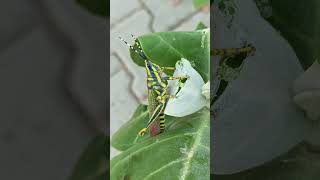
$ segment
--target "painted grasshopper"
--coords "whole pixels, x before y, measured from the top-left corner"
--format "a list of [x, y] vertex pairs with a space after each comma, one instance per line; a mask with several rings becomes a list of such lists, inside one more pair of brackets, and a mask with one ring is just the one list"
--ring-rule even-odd
[[[189, 77], [181, 77], [163, 76], [163, 71], [166, 69], [170, 70], [174, 70], [174, 67], [162, 67], [150, 61], [144, 53], [136, 38], [134, 38], [135, 42], [135, 47], [126, 42], [123, 38], [119, 37], [124, 43], [128, 46], [144, 60], [146, 72], [147, 72], [147, 77], [148, 99], [149, 119], [147, 124], [145, 128], [141, 129], [138, 134], [142, 137], [148, 129], [152, 126], [156, 129], [158, 121], [159, 121], [160, 130], [159, 134], [163, 132], [165, 128], [165, 116], [164, 112], [167, 102], [169, 98], [175, 98], [175, 96], [169, 95], [167, 90], [168, 86], [168, 80], [185, 80]], [[153, 134], [157, 135], [158, 133]]]

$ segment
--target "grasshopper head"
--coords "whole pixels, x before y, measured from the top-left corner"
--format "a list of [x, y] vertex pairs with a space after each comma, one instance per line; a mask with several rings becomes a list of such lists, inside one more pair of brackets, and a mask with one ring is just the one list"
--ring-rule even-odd
[[135, 44], [137, 47], [137, 48], [133, 46], [126, 41], [121, 37], [118, 38], [122, 41], [136, 53], [145, 61], [147, 60], [148, 62], [148, 60], [141, 47], [136, 38], [133, 37], [133, 35], [131, 36], [134, 38]]

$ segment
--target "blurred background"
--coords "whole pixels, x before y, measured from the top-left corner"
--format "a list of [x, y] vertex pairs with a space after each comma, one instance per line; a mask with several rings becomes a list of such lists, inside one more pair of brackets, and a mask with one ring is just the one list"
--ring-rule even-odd
[[13, 0], [1, 5], [0, 10], [0, 16], [2, 24], [0, 31], [0, 58], [1, 62], [0, 79], [1, 84], [0, 93], [0, 118], [2, 122], [0, 129], [0, 179], [16, 180], [20, 179], [49, 180], [67, 179], [70, 175], [75, 163], [91, 138], [102, 133], [107, 133], [108, 85], [107, 75], [108, 64], [106, 60], [108, 52], [108, 28], [106, 19], [93, 15], [75, 1], [43, 1], [31, 0], [23, 1]]
[[[110, 5], [110, 86], [110, 138], [124, 123], [128, 121], [140, 102], [141, 103], [147, 104], [147, 99], [146, 74], [145, 69], [134, 64], [130, 57], [128, 48], [124, 43], [120, 41], [118, 37], [122, 37], [132, 44], [133, 40], [131, 34], [138, 36], [151, 32], [172, 31], [193, 31], [196, 27], [198, 22], [202, 22], [208, 27], [210, 23], [209, 8], [206, 10], [205, 8], [198, 10], [193, 6], [192, 0], [159, 0], [155, 1], [141, 0], [129, 0], [124, 2], [117, 0], [111, 0]], [[117, 150], [110, 146], [110, 159], [119, 153]]]

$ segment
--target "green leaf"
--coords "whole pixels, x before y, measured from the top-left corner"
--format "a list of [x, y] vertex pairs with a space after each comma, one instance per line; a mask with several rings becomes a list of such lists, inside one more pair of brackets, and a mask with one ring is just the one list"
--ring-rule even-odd
[[[193, 32], [160, 32], [156, 33], [148, 34], [138, 37], [138, 40], [143, 50], [146, 55], [152, 62], [157, 64], [161, 66], [167, 66], [174, 67], [177, 61], [178, 61], [182, 58], [188, 59], [193, 64], [195, 68], [200, 74], [206, 83], [209, 79], [210, 61], [210, 33], [209, 29], [206, 29]], [[130, 49], [132, 59], [140, 66], [144, 66], [143, 58], [138, 57], [140, 56]], [[172, 75], [173, 71], [166, 71], [167, 74]]]
[[103, 135], [99, 135], [96, 137], [89, 143], [87, 148], [83, 153], [77, 163], [70, 178], [70, 180], [101, 180], [106, 179], [108, 172], [107, 161], [107, 157], [109, 157], [109, 154], [107, 150], [109, 147], [109, 137], [107, 137]]
[[206, 5], [209, 5], [210, 1], [208, 0], [193, 0], [193, 4], [196, 9], [197, 7], [197, 9], [202, 7]]
[[196, 28], [196, 30], [200, 30], [205, 29], [207, 28], [205, 24], [201, 22], [199, 22]]
[[[295, 51], [301, 63], [305, 69], [312, 65], [314, 61], [320, 57], [320, 53], [319, 49], [320, 45], [320, 20], [319, 22], [320, 14], [320, 1], [316, 0], [282, 0], [280, 1], [272, 0], [269, 5], [272, 9], [272, 16], [264, 18], [268, 21], [278, 30], [279, 30], [282, 36], [287, 39]], [[263, 12], [265, 8], [260, 6], [260, 10], [261, 14], [266, 14]], [[256, 3], [259, 4], [261, 0], [256, 0]]]
[[[135, 144], [111, 160], [111, 180], [124, 179], [136, 180], [147, 179], [196, 179], [200, 177], [203, 179], [209, 179], [210, 141], [210, 117], [208, 108], [204, 108], [196, 113], [182, 118], [172, 118], [166, 121], [172, 121], [173, 124], [168, 127], [164, 133], [152, 138], [148, 137]], [[135, 136], [136, 134], [143, 126], [139, 126], [137, 122], [135, 127], [129, 125], [128, 132], [134, 129], [135, 133], [131, 136]], [[143, 121], [142, 118], [131, 119], [134, 121]], [[140, 106], [137, 111], [142, 111]], [[136, 117], [140, 115], [135, 112]]]
[[[112, 136], [111, 145], [117, 149], [123, 151], [131, 147], [134, 143], [136, 141], [137, 136], [136, 136], [141, 128], [145, 126], [147, 118], [150, 116], [148, 114], [149, 112], [146, 105], [140, 105], [136, 110], [130, 120], [125, 124]], [[140, 138], [137, 139], [137, 142], [139, 142], [143, 139], [147, 137], [148, 137], [147, 133], [144, 137]]]
[[76, 0], [77, 3], [83, 7], [87, 9], [87, 10], [95, 15], [103, 17], [105, 17], [109, 16], [109, 2], [105, 0]]

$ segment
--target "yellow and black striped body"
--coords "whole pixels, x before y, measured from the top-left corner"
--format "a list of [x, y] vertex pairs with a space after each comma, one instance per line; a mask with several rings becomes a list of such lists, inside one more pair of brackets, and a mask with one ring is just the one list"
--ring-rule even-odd
[[161, 68], [157, 65], [147, 60], [145, 60], [145, 66], [147, 74], [147, 80], [148, 96], [149, 120], [146, 129], [150, 128], [151, 125], [158, 126], [156, 129], [159, 128], [161, 134], [164, 131], [165, 125], [164, 126], [165, 121], [165, 117], [164, 112], [167, 100], [168, 95], [167, 94], [167, 80], [162, 77], [162, 68]]
[[[148, 103], [149, 117], [149, 121], [147, 127], [148, 129], [150, 126], [151, 131], [150, 131], [151, 137], [152, 136], [164, 132], [165, 114], [164, 116], [165, 105], [167, 104], [164, 104], [160, 103], [157, 99], [159, 95], [154, 91], [148, 88]], [[159, 105], [162, 109], [156, 119], [153, 119], [154, 113]], [[152, 130], [156, 132], [151, 132]]]

